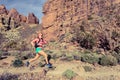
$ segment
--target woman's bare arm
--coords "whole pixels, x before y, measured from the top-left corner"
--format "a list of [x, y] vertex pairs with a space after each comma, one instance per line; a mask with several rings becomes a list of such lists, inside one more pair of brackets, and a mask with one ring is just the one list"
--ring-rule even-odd
[[32, 46], [34, 46], [34, 43], [38, 40], [36, 39], [35, 39], [31, 41]]

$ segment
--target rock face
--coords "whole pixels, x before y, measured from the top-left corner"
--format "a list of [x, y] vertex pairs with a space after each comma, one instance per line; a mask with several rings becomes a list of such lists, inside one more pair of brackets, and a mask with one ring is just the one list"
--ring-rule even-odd
[[[42, 22], [43, 28], [46, 28], [45, 33], [46, 34], [50, 35], [50, 34], [54, 36], [58, 36], [60, 34], [58, 33], [57, 35], [55, 31], [59, 32], [60, 29], [60, 26], [71, 26], [80, 22], [84, 19], [86, 19], [87, 20], [89, 16], [93, 14], [99, 16], [103, 16], [108, 14], [109, 12], [110, 14], [108, 7], [109, 7], [113, 5], [117, 2], [118, 4], [120, 1], [118, 0], [48, 0], [45, 4], [43, 8], [43, 11], [44, 15], [42, 19]], [[61, 34], [61, 31], [65, 31], [62, 29], [60, 32]], [[53, 29], [55, 30], [52, 30]]]
[[[120, 15], [118, 15], [120, 12], [120, 1], [118, 0], [47, 0], [47, 1], [44, 5], [43, 9], [43, 13], [44, 15], [42, 19], [43, 32], [45, 35], [46, 39], [51, 40], [60, 40], [60, 38], [64, 38], [66, 33], [72, 33], [71, 29], [75, 29], [74, 27], [79, 25], [81, 27], [80, 25], [84, 25], [83, 26], [85, 30], [86, 31], [92, 34], [93, 31], [96, 35], [98, 39], [98, 43], [99, 41], [104, 44], [100, 44], [103, 48], [106, 43], [110, 45], [107, 45], [106, 48], [109, 49], [115, 49], [115, 45], [116, 47], [119, 43], [119, 38], [114, 39], [110, 38], [113, 36], [115, 37], [114, 33], [117, 35], [119, 35], [120, 29], [120, 18], [119, 20]], [[114, 48], [112, 48], [113, 46], [114, 44]], [[106, 42], [104, 42], [105, 40]]]
[[4, 5], [0, 5], [0, 15], [4, 14], [7, 15], [8, 11], [7, 11], [5, 6]]
[[[35, 24], [39, 24], [39, 20], [38, 19], [33, 13], [29, 13], [29, 15], [27, 17], [21, 14], [19, 14], [19, 12], [14, 8], [8, 11], [4, 5], [0, 5], [0, 16], [5, 17], [9, 17], [14, 19], [17, 23], [23, 22], [26, 23]], [[5, 16], [3, 16], [3, 15], [4, 15]]]
[[18, 11], [14, 8], [10, 10], [8, 14], [8, 17], [10, 17], [14, 19], [18, 22], [20, 22], [20, 19]]
[[38, 19], [33, 13], [29, 13], [27, 19], [27, 23], [32, 24], [39, 24], [39, 20]]
[[27, 17], [23, 15], [20, 15], [21, 22], [26, 22], [27, 21]]
[[16, 18], [18, 15], [19, 17], [19, 15], [18, 11], [14, 8], [10, 10], [8, 14], [9, 18], [10, 17]]

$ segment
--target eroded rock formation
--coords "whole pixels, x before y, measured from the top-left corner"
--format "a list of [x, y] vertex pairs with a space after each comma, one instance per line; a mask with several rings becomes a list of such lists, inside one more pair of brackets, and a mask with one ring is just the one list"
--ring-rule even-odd
[[39, 20], [38, 19], [33, 13], [29, 13], [27, 19], [27, 23], [32, 24], [39, 24]]
[[23, 22], [26, 23], [35, 24], [39, 24], [39, 19], [33, 14], [35, 13], [29, 13], [27, 17], [21, 14], [14, 8], [13, 8], [8, 11], [4, 5], [0, 5], [0, 18], [8, 18], [6, 17], [14, 19], [17, 23]]
[[7, 14], [9, 12], [5, 9], [7, 8], [3, 5], [1, 5], [0, 8], [0, 15], [5, 14]]
[[[43, 11], [44, 15], [42, 19], [43, 32], [48, 40], [58, 40], [62, 37], [66, 38], [65, 37], [65, 34], [71, 32], [69, 31], [79, 25], [81, 27], [80, 25], [84, 25], [83, 26], [86, 32], [90, 32], [92, 34], [93, 31], [96, 35], [98, 39], [98, 43], [100, 41], [104, 41], [99, 44], [104, 46], [106, 44], [105, 40], [107, 41], [107, 45], [105, 49], [115, 49], [115, 46], [118, 46], [119, 42], [119, 38], [117, 37], [116, 40], [115, 40], [110, 37], [114, 36], [114, 32], [117, 36], [118, 35], [120, 31], [120, 18], [119, 20], [120, 14], [119, 16], [120, 10], [120, 1], [118, 0], [46, 0], [48, 1], [44, 4]], [[113, 46], [114, 44], [114, 48], [112, 48]], [[104, 37], [102, 36], [103, 34], [104, 36]], [[97, 36], [100, 35], [99, 37]], [[100, 37], [101, 36], [103, 37]]]

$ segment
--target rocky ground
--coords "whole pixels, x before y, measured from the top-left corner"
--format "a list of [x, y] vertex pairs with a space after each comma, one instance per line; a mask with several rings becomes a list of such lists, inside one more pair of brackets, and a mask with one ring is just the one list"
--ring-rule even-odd
[[[23, 66], [23, 67], [16, 68], [12, 66], [11, 65], [11, 61], [14, 60], [14, 57], [10, 56], [8, 58], [1, 60], [0, 61], [0, 74], [6, 73], [10, 73], [14, 74], [19, 75], [18, 78], [20, 80], [119, 80], [120, 78], [120, 65], [109, 67], [105, 67], [98, 65], [93, 65], [86, 63], [85, 63], [78, 61], [69, 61], [53, 60], [51, 58], [51, 63], [52, 63], [54, 68], [48, 69], [47, 68], [38, 66], [38, 65], [40, 61], [41, 60], [38, 60], [33, 63], [32, 63], [30, 67]], [[77, 75], [76, 77], [69, 79], [65, 78], [63, 75], [63, 73], [67, 70], [69, 70], [67, 69], [74, 71]], [[84, 67], [84, 66], [88, 66], [92, 68], [91, 69], [90, 71], [86, 71]], [[24, 63], [26, 62], [25, 60]]]

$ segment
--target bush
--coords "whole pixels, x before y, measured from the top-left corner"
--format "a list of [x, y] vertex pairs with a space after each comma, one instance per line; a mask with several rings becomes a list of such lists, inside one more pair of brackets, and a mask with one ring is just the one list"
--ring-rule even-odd
[[5, 33], [5, 38], [6, 38], [10, 41], [20, 40], [18, 39], [20, 39], [20, 35], [19, 30], [18, 32], [15, 28], [14, 30], [7, 31], [7, 33]]
[[119, 54], [120, 54], [120, 46], [119, 46], [115, 48], [114, 51]]
[[11, 49], [11, 48], [14, 49], [17, 47], [17, 42], [13, 41], [8, 42], [5, 46], [6, 48]]
[[28, 42], [23, 40], [21, 41], [20, 41], [17, 43], [16, 50], [24, 51], [29, 50], [28, 46], [27, 47], [28, 44], [26, 43]]
[[17, 58], [14, 62], [13, 60], [13, 66], [15, 67], [19, 67], [23, 66], [23, 64], [22, 60], [18, 59]]
[[0, 80], [18, 80], [18, 75], [10, 74], [12, 73], [4, 73], [0, 75]]
[[76, 38], [75, 38], [78, 43], [79, 43], [81, 47], [88, 49], [92, 49], [94, 46], [96, 42], [96, 41], [92, 34], [91, 34], [84, 32], [79, 32], [75, 34]]
[[84, 70], [87, 72], [93, 71], [91, 70], [93, 69], [89, 66], [83, 66]]
[[22, 60], [26, 60], [34, 57], [33, 53], [29, 53], [23, 52], [24, 53], [18, 52], [20, 53], [16, 53], [15, 57], [18, 59]]
[[12, 48], [16, 48], [17, 46], [18, 41], [20, 41], [20, 35], [19, 31], [15, 30], [10, 30], [8, 31], [3, 33], [4, 41], [5, 42], [2, 42], [1, 46], [2, 44], [2, 48], [9, 48], [7, 49]]
[[70, 55], [66, 55], [66, 61], [73, 61], [74, 60], [74, 56]]
[[29, 49], [26, 42], [24, 41], [8, 41], [5, 45], [4, 47], [8, 49], [21, 50], [22, 51], [29, 50]]
[[100, 60], [100, 64], [104, 66], [113, 66], [117, 65], [117, 59], [114, 57], [110, 55], [106, 56], [102, 56]]
[[66, 78], [71, 80], [72, 79], [77, 75], [74, 71], [68, 69], [68, 71], [67, 69], [64, 73], [63, 71], [63, 76], [66, 77]]
[[91, 53], [87, 54], [85, 54], [81, 56], [81, 61], [90, 63], [91, 64], [98, 63], [99, 62], [99, 58]]
[[88, 49], [92, 49], [95, 44], [95, 40], [91, 34], [86, 34], [84, 38], [80, 41], [80, 45], [85, 48]]
[[120, 65], [120, 53], [114, 52], [112, 52], [111, 55], [115, 57], [117, 60]]
[[39, 67], [44, 67], [46, 65], [44, 63], [40, 62], [39, 63]]
[[104, 35], [106, 34], [101, 33], [98, 37], [98, 38], [100, 42], [99, 43], [99, 47], [104, 49], [105, 50], [110, 50], [110, 45], [109, 41], [108, 36]]

